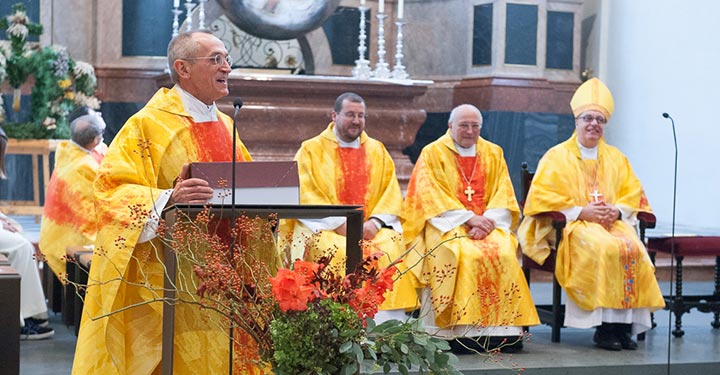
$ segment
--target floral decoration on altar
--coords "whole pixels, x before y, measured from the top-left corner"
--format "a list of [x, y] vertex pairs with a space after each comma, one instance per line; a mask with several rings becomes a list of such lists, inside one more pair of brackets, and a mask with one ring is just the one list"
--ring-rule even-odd
[[6, 81], [13, 90], [12, 112], [20, 112], [21, 86], [32, 78], [34, 82], [31, 93], [31, 110], [28, 122], [10, 122], [11, 114], [5, 113], [2, 106], [2, 97], [0, 97], [0, 123], [10, 138], [27, 139], [69, 138], [70, 132], [66, 117], [77, 106], [87, 106], [98, 110], [100, 103], [94, 96], [97, 83], [94, 68], [90, 64], [72, 59], [67, 52], [65, 47], [55, 45], [41, 48], [27, 42], [28, 35], [39, 36], [43, 30], [42, 25], [30, 21], [26, 13], [25, 5], [18, 3], [13, 6], [13, 14], [0, 18], [0, 30], [5, 30], [10, 44], [0, 45], [0, 84]]

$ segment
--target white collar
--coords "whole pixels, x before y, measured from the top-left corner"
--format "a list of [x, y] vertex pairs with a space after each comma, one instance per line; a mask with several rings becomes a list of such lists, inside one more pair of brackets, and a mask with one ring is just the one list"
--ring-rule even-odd
[[175, 85], [185, 110], [192, 117], [194, 122], [205, 122], [218, 121], [216, 104], [213, 102], [210, 106], [204, 103], [180, 87], [180, 85]]
[[341, 148], [354, 148], [356, 149], [360, 147], [360, 138], [359, 136], [354, 140], [350, 142], [343, 141], [339, 136], [337, 132], [337, 125], [333, 126], [333, 132]]
[[582, 159], [595, 160], [599, 159], [598, 158], [598, 146], [596, 145], [595, 147], [589, 148], [582, 145], [578, 139], [577, 142], [581, 155]]
[[476, 144], [474, 144], [469, 147], [465, 148], [454, 142], [453, 142], [456, 149], [459, 155], [465, 157], [471, 157], [476, 155]]

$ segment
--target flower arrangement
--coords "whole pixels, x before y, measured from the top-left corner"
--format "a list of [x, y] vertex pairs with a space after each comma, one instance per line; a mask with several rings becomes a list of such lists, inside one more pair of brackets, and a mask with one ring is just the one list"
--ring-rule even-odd
[[0, 18], [0, 30], [5, 30], [10, 42], [9, 50], [0, 46], [0, 84], [6, 80], [14, 90], [12, 109], [18, 113], [20, 109], [21, 86], [31, 77], [35, 77], [31, 95], [32, 109], [28, 123], [7, 123], [0, 97], [0, 121], [9, 137], [23, 139], [68, 138], [70, 133], [66, 118], [75, 107], [82, 105], [98, 109], [100, 102], [93, 96], [97, 85], [94, 69], [90, 64], [73, 60], [64, 47], [58, 46], [43, 47], [31, 46], [26, 42], [29, 35], [41, 35], [42, 25], [30, 22], [22, 2], [13, 6], [13, 14]]
[[[331, 257], [324, 257], [316, 262], [297, 260], [290, 262], [287, 255], [278, 268], [271, 266], [272, 260], [259, 261], [256, 250], [259, 243], [273, 243], [271, 232], [277, 220], [245, 217], [238, 218], [233, 228], [227, 228], [227, 222], [218, 221], [205, 210], [191, 220], [174, 224], [173, 228], [162, 229], [166, 238], [172, 237], [179, 261], [192, 259], [193, 273], [197, 280], [197, 304], [218, 311], [255, 342], [257, 353], [238, 353], [238, 361], [252, 358], [263, 367], [269, 366], [275, 375], [318, 374], [360, 374], [363, 363], [370, 366], [370, 373], [379, 369], [387, 373], [395, 366], [404, 373], [414, 368], [424, 373], [460, 374], [453, 366], [456, 360], [445, 340], [433, 337], [421, 329], [417, 321], [410, 318], [406, 321], [390, 320], [377, 325], [373, 319], [386, 291], [392, 289], [394, 278], [399, 275], [394, 264], [382, 269], [376, 266], [381, 253], [368, 255], [349, 275], [341, 276], [330, 267]], [[230, 233], [230, 237], [219, 236], [211, 233]], [[233, 243], [232, 238], [245, 238]]]

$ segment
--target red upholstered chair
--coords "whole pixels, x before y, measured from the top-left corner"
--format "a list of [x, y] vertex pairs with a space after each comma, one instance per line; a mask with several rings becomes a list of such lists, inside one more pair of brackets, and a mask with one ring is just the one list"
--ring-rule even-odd
[[[682, 328], [682, 315], [694, 308], [701, 312], [712, 312], [714, 316], [711, 326], [716, 329], [720, 329], [720, 236], [679, 236], [674, 237], [668, 236], [648, 239], [648, 250], [654, 262], [656, 251], [674, 255], [676, 263], [676, 292], [674, 296], [664, 296], [667, 307], [675, 316], [675, 327], [672, 332], [675, 337], [680, 337], [684, 335]], [[683, 295], [683, 258], [692, 256], [715, 257], [714, 290], [712, 295]]]
[[[560, 342], [560, 329], [563, 325], [565, 310], [565, 305], [561, 303], [561, 299], [562, 291], [555, 275], [556, 249], [552, 247], [550, 255], [542, 265], [523, 254], [522, 261], [523, 272], [529, 285], [531, 281], [531, 270], [535, 270], [552, 273], [553, 284], [552, 291], [552, 304], [548, 305], [535, 305], [542, 324], [548, 324], [552, 328], [551, 337], [551, 342]], [[563, 213], [555, 211], [541, 213], [535, 216], [546, 217], [552, 220], [552, 225], [555, 231], [555, 242], [556, 246], [561, 242], [563, 230], [566, 224], [566, 219]], [[529, 191], [532, 180], [534, 176], [534, 172], [529, 172], [527, 162], [522, 162], [521, 179], [522, 195], [521, 206], [524, 206], [525, 200]], [[656, 219], [653, 214], [644, 212], [638, 213], [640, 238], [645, 244], [645, 230], [651, 228], [655, 227]], [[639, 340], [644, 340], [644, 333], [637, 336]]]

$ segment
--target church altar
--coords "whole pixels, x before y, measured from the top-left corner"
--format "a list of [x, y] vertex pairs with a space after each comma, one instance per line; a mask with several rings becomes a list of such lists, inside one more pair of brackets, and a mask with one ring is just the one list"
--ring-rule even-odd
[[[332, 107], [337, 96], [350, 90], [365, 98], [367, 110], [366, 132], [370, 136], [383, 142], [395, 163], [397, 175], [402, 188], [406, 187], [413, 166], [408, 157], [402, 154], [402, 150], [413, 142], [416, 134], [426, 117], [426, 112], [415, 103], [424, 94], [433, 81], [393, 80], [358, 80], [350, 77], [306, 75], [280, 75], [232, 72], [229, 78], [229, 95], [217, 101], [218, 108], [232, 117], [234, 111], [233, 104], [236, 97], [242, 98], [244, 104], [238, 115], [238, 125], [240, 136], [255, 160], [279, 161], [292, 159], [303, 141], [317, 135], [326, 128], [331, 119]], [[156, 80], [159, 87], [172, 87], [169, 75], [161, 75]]]

